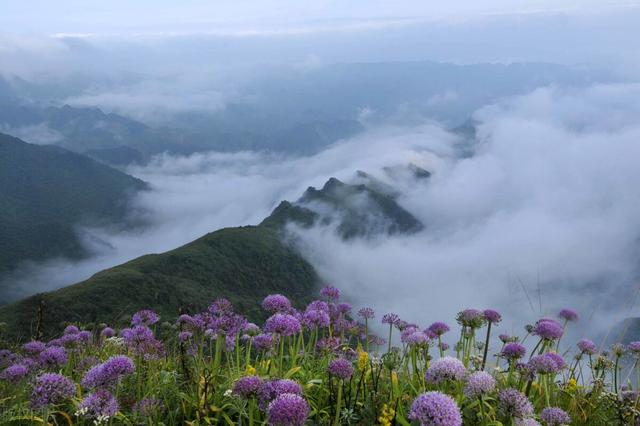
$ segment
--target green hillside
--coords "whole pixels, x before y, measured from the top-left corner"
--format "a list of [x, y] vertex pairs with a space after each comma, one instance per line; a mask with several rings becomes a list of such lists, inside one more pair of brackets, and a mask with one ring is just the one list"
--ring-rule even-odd
[[63, 321], [116, 324], [123, 316], [144, 308], [154, 309], [166, 319], [175, 318], [180, 309], [193, 312], [204, 309], [215, 297], [226, 297], [251, 318], [261, 318], [260, 301], [268, 294], [276, 292], [287, 294], [296, 302], [306, 300], [319, 280], [313, 268], [293, 250], [282, 243], [275, 231], [262, 227], [248, 226], [223, 229], [206, 235], [184, 246], [162, 254], [146, 255], [121, 265], [100, 272], [83, 282], [52, 292], [33, 296], [11, 305], [0, 308], [0, 322], [5, 322], [7, 332], [11, 338], [27, 338], [34, 329], [38, 308], [44, 301], [44, 334], [51, 335], [60, 330]]
[[79, 223], [92, 224], [121, 223], [126, 215], [129, 195], [146, 187], [144, 182], [83, 156], [58, 147], [33, 145], [0, 133], [0, 223], [0, 273], [10, 270], [24, 260], [42, 260], [53, 256], [80, 257], [84, 254], [82, 247], [73, 227]]

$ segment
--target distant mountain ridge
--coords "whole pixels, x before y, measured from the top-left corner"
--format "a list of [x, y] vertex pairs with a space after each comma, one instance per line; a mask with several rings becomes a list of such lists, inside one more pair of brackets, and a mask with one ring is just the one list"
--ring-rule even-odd
[[[331, 177], [320, 190], [310, 186], [296, 202], [283, 201], [276, 208], [260, 225], [275, 228], [282, 228], [288, 223], [294, 223], [305, 228], [315, 225], [327, 225], [334, 224], [339, 235], [346, 239], [358, 237], [369, 237], [380, 234], [408, 234], [420, 231], [424, 226], [417, 218], [398, 204], [392, 189], [387, 187], [364, 172], [359, 172], [357, 177], [367, 183], [348, 184]], [[423, 170], [419, 172], [411, 165], [407, 167], [411, 173], [419, 173], [423, 177], [428, 177], [429, 173]]]
[[[221, 229], [166, 253], [146, 255], [123, 264], [97, 273], [85, 281], [51, 292], [32, 296], [15, 303], [0, 308], [0, 322], [6, 322], [9, 336], [23, 339], [33, 334], [36, 326], [37, 310], [42, 309], [44, 313], [44, 331], [51, 335], [59, 331], [65, 321], [84, 323], [106, 322], [113, 325], [126, 321], [125, 315], [143, 308], [152, 308], [168, 319], [174, 318], [179, 311], [202, 309], [213, 297], [227, 297], [255, 320], [265, 315], [259, 308], [260, 300], [269, 293], [283, 293], [291, 296], [295, 304], [306, 301], [321, 281], [311, 264], [298, 253], [295, 245], [282, 236], [288, 223], [293, 222], [308, 228], [315, 224], [334, 224], [342, 238], [365, 238], [382, 233], [393, 234], [409, 234], [421, 230], [424, 225], [396, 202], [395, 197], [376, 189], [374, 178], [363, 172], [357, 174], [357, 179], [367, 179], [368, 183], [348, 184], [332, 177], [319, 189], [311, 187], [294, 204], [284, 200], [260, 225]], [[429, 173], [410, 164], [402, 169], [410, 173], [416, 173], [424, 179]]]
[[126, 203], [135, 192], [148, 188], [143, 181], [86, 157], [55, 146], [42, 146], [30, 144], [8, 135], [0, 134], [0, 214], [0, 273], [8, 271], [24, 260], [42, 260], [56, 256], [79, 258], [86, 254], [74, 228], [78, 224], [104, 225], [109, 224], [124, 224], [129, 210]]

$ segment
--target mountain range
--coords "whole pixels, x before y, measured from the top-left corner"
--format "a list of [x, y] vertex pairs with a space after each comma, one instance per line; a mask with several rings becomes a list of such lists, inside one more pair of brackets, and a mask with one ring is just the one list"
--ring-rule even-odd
[[38, 261], [55, 257], [80, 258], [88, 254], [84, 248], [77, 230], [77, 225], [109, 226], [135, 226], [134, 222], [128, 219], [130, 209], [127, 203], [132, 195], [147, 188], [145, 182], [89, 158], [56, 146], [42, 146], [30, 144], [8, 135], [0, 134], [0, 225], [0, 275], [14, 268], [26, 260]]
[[[201, 310], [215, 297], [226, 297], [253, 319], [261, 319], [263, 314], [259, 308], [260, 301], [269, 293], [282, 293], [290, 295], [295, 305], [309, 300], [321, 279], [310, 263], [299, 254], [294, 243], [284, 237], [290, 222], [303, 227], [315, 225], [326, 226], [346, 239], [372, 237], [376, 234], [412, 233], [421, 230], [424, 225], [410, 213], [398, 204], [395, 195], [387, 193], [367, 174], [360, 172], [356, 183], [346, 183], [331, 177], [321, 189], [310, 188], [295, 202], [283, 201], [260, 225], [220, 229], [183, 246], [162, 254], [149, 254], [115, 267], [97, 273], [85, 281], [48, 293], [38, 294], [0, 308], [0, 322], [6, 323], [8, 336], [23, 339], [34, 334], [36, 328], [49, 335], [56, 334], [67, 320], [86, 324], [104, 322], [115, 325], [125, 322], [128, 314], [143, 308], [154, 309], [167, 319], [174, 318], [178, 313]], [[405, 168], [411, 173], [419, 173], [423, 179], [429, 175], [425, 170], [410, 165]], [[363, 176], [367, 176], [368, 184], [363, 183]]]

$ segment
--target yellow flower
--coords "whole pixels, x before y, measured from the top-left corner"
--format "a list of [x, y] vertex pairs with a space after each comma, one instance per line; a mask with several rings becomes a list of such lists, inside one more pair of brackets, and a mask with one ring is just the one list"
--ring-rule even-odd
[[384, 404], [380, 415], [378, 418], [379, 423], [384, 426], [391, 426], [392, 423], [391, 423], [395, 416], [395, 410], [387, 405], [388, 404]]
[[577, 382], [575, 378], [572, 378], [568, 380], [567, 385], [567, 389], [570, 391], [575, 391], [577, 388]]
[[358, 353], [358, 359], [357, 363], [359, 371], [364, 371], [368, 365], [369, 355], [366, 351], [359, 350]]
[[246, 375], [251, 376], [255, 375], [257, 370], [253, 366], [249, 364], [246, 368]]

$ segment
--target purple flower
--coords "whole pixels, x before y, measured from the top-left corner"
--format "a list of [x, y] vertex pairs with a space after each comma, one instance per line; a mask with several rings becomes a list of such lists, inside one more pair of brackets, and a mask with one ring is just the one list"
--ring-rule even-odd
[[270, 426], [303, 426], [306, 422], [309, 412], [309, 405], [304, 398], [296, 394], [289, 393], [285, 393], [280, 395], [269, 404], [268, 409], [268, 422]]
[[418, 422], [422, 426], [458, 426], [462, 425], [462, 418], [459, 408], [454, 400], [449, 396], [440, 392], [435, 391], [431, 391], [419, 395], [413, 402], [410, 410], [408, 414], [408, 418]]
[[287, 379], [282, 379], [278, 380], [274, 380], [263, 383], [258, 392], [259, 405], [262, 410], [266, 410], [268, 404], [281, 394], [293, 394], [302, 395], [302, 388], [297, 382]]
[[263, 301], [262, 304], [262, 308], [267, 311], [273, 313], [288, 313], [291, 309], [291, 303], [288, 298], [280, 294], [276, 294], [272, 295], [268, 295]]
[[384, 315], [383, 314], [382, 323], [384, 324], [395, 325], [397, 326], [400, 322], [401, 321], [398, 315], [394, 313], [388, 313]]
[[44, 343], [39, 341], [32, 341], [25, 343], [23, 346], [23, 350], [27, 353], [31, 355], [36, 355], [43, 351], [46, 347]]
[[144, 398], [137, 402], [133, 405], [132, 410], [139, 415], [145, 417], [151, 417], [156, 416], [162, 413], [165, 408], [163, 403], [161, 400], [154, 398]]
[[242, 397], [243, 398], [248, 399], [257, 396], [257, 395], [263, 384], [263, 380], [256, 376], [246, 376], [237, 380], [233, 388], [233, 393]]
[[475, 372], [468, 376], [464, 390], [464, 393], [467, 398], [477, 398], [483, 395], [489, 394], [494, 391], [496, 384], [495, 379], [489, 374], [483, 371]]
[[560, 318], [565, 320], [566, 321], [577, 321], [578, 319], [578, 315], [575, 311], [571, 309], [565, 308], [560, 311], [558, 315]]
[[556, 321], [552, 319], [539, 319], [536, 323], [533, 329], [533, 334], [537, 335], [543, 339], [548, 340], [554, 340], [558, 339], [562, 336], [564, 331], [562, 325]]
[[13, 364], [5, 369], [0, 375], [0, 379], [5, 380], [11, 383], [16, 383], [22, 379], [22, 378], [26, 377], [30, 370], [24, 365], [20, 364]]
[[105, 327], [101, 332], [101, 336], [104, 338], [110, 338], [114, 336], [115, 335], [115, 331], [111, 328], [109, 327]]
[[330, 311], [329, 305], [324, 301], [319, 300], [315, 300], [308, 304], [306, 308], [307, 311], [314, 310], [325, 311], [328, 315]]
[[242, 328], [242, 330], [246, 335], [251, 336], [257, 336], [261, 331], [259, 326], [254, 323], [247, 322]]
[[63, 365], [67, 362], [67, 357], [65, 349], [63, 347], [53, 346], [46, 349], [39, 354], [38, 359], [41, 365], [45, 368], [56, 368]]
[[429, 337], [424, 331], [416, 330], [403, 336], [405, 342], [408, 344], [413, 346], [422, 345], [428, 342]]
[[554, 353], [546, 353], [544, 354], [535, 356], [530, 359], [528, 363], [531, 369], [540, 374], [553, 374], [557, 373], [567, 365], [562, 358], [562, 357]]
[[479, 310], [475, 309], [465, 309], [457, 314], [456, 319], [459, 324], [465, 327], [469, 327], [473, 329], [481, 327], [485, 322], [485, 316], [483, 312]]
[[524, 418], [531, 417], [534, 411], [531, 403], [525, 395], [516, 389], [508, 388], [500, 391], [498, 395], [498, 409], [502, 415], [511, 418]]
[[359, 316], [364, 319], [371, 319], [375, 317], [375, 313], [373, 309], [369, 307], [363, 307], [365, 308], [361, 308], [358, 312], [358, 316]]
[[218, 298], [209, 306], [208, 311], [212, 314], [216, 316], [221, 316], [231, 314], [233, 313], [233, 306], [229, 300], [222, 298]]
[[445, 356], [432, 362], [425, 374], [426, 381], [431, 384], [438, 384], [447, 381], [455, 381], [462, 380], [466, 374], [466, 370], [462, 362], [458, 359], [453, 357]]
[[516, 418], [514, 422], [514, 426], [540, 426], [540, 422], [539, 424], [534, 418], [527, 418], [521, 419], [523, 418]]
[[158, 322], [160, 318], [156, 313], [149, 309], [145, 309], [137, 312], [134, 314], [131, 321], [133, 326], [149, 326], [154, 324]]
[[52, 404], [56, 404], [64, 401], [74, 396], [76, 392], [76, 388], [73, 382], [64, 376], [53, 373], [46, 373], [37, 377], [34, 384], [31, 399], [31, 408], [38, 409], [44, 408]]
[[445, 342], [441, 342], [439, 345], [440, 350], [444, 351], [443, 352], [448, 350], [450, 346], [446, 343]]
[[117, 385], [122, 376], [132, 374], [135, 370], [135, 366], [132, 360], [126, 356], [122, 355], [118, 355], [110, 358], [102, 364], [99, 364], [93, 367], [86, 373], [81, 382], [83, 386], [90, 389]]
[[560, 408], [556, 407], [549, 407], [542, 410], [540, 414], [540, 418], [543, 423], [548, 426], [559, 426], [571, 423], [571, 419], [569, 415], [565, 411]]
[[114, 396], [110, 392], [103, 389], [100, 389], [93, 393], [87, 395], [80, 404], [80, 412], [81, 414], [90, 418], [107, 418], [115, 416], [119, 409], [118, 403]]
[[77, 326], [73, 325], [68, 325], [65, 329], [64, 328], [63, 335], [70, 335], [79, 333], [79, 329]]
[[500, 313], [494, 310], [490, 309], [487, 309], [483, 311], [483, 312], [485, 319], [488, 323], [495, 324], [500, 322], [502, 318]]
[[274, 342], [273, 335], [269, 334], [260, 334], [255, 336], [253, 340], [253, 346], [258, 350], [268, 350], [272, 347]]
[[640, 355], [640, 341], [633, 341], [635, 342], [630, 342], [627, 346], [627, 348], [628, 350], [636, 355]]
[[164, 349], [162, 343], [156, 340], [152, 330], [145, 326], [141, 325], [142, 326], [135, 326], [131, 328], [123, 329], [120, 333], [125, 343], [136, 355], [157, 356], [163, 353]]
[[181, 331], [178, 335], [178, 339], [181, 343], [185, 343], [192, 339], [193, 335], [193, 333], [189, 331]]
[[507, 334], [501, 334], [497, 337], [504, 343], [515, 342], [517, 342], [518, 338], [517, 336], [511, 336]]
[[501, 356], [509, 360], [516, 360], [522, 358], [526, 353], [526, 348], [522, 345], [518, 343], [514, 342], [509, 343], [505, 344], [500, 353], [500, 357]]
[[330, 324], [330, 319], [329, 315], [326, 311], [322, 310], [311, 310], [307, 309], [303, 315], [302, 321], [307, 328], [312, 328], [316, 327], [321, 328], [327, 328]]
[[268, 318], [265, 324], [265, 331], [285, 336], [290, 336], [299, 333], [301, 330], [301, 325], [299, 320], [293, 315], [277, 313]]
[[331, 361], [329, 364], [327, 369], [329, 374], [343, 380], [345, 380], [351, 377], [353, 373], [353, 368], [352, 363], [347, 360], [342, 358], [338, 358]]
[[335, 287], [331, 286], [324, 286], [320, 291], [320, 295], [327, 298], [328, 300], [333, 301], [337, 301], [340, 297], [340, 290]]
[[77, 334], [79, 342], [84, 343], [82, 344], [87, 344], [91, 342], [92, 338], [93, 337], [91, 332], [89, 331], [83, 330], [85, 331], [81, 331]]
[[433, 322], [428, 328], [428, 330], [435, 334], [437, 336], [441, 336], [450, 330], [449, 326], [446, 324], [442, 322]]

